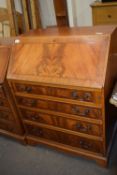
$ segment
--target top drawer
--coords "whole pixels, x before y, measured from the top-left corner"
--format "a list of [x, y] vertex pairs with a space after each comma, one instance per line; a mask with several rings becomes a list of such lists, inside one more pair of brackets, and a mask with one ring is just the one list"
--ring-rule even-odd
[[84, 90], [70, 89], [54, 87], [45, 86], [31, 85], [27, 84], [23, 84], [15, 83], [14, 86], [15, 92], [25, 93], [29, 94], [42, 95], [48, 96], [61, 98], [75, 100], [75, 101], [88, 102], [99, 104], [101, 103], [101, 93], [99, 92], [95, 92], [87, 90], [86, 91]]

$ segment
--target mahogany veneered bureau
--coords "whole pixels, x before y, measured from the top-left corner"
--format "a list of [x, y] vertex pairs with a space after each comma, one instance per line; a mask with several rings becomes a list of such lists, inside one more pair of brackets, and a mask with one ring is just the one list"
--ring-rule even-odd
[[112, 142], [112, 133], [116, 119], [115, 114], [111, 105], [109, 105], [108, 100], [110, 94], [117, 76], [117, 30], [115, 26], [103, 26], [98, 27], [71, 28], [55, 28], [44, 30], [38, 30], [32, 31], [16, 39], [12, 49], [11, 58], [7, 75], [7, 79], [13, 95], [18, 111], [26, 132], [26, 139], [29, 144], [44, 144], [57, 149], [77, 155], [83, 156], [95, 160], [102, 165], [106, 166], [108, 158], [109, 149]]
[[11, 51], [11, 47], [9, 46], [2, 46], [1, 44], [0, 49], [0, 134], [3, 135], [4, 135], [17, 139], [22, 142], [26, 142], [24, 140], [24, 130], [21, 124], [21, 122], [19, 118], [18, 117], [17, 110], [16, 110], [12, 95], [10, 89], [6, 80], [6, 73], [8, 66]]

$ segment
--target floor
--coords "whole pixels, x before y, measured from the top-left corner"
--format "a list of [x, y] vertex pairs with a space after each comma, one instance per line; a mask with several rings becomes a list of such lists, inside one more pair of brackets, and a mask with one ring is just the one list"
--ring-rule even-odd
[[14, 141], [4, 137], [0, 137], [0, 175], [117, 175], [117, 136], [116, 136], [114, 145], [111, 153], [111, 157], [108, 169], [103, 168], [97, 165], [95, 162], [91, 161], [79, 157], [69, 156], [71, 155], [61, 153], [51, 149], [46, 148], [48, 147], [39, 146], [35, 147], [27, 146], [22, 145]]

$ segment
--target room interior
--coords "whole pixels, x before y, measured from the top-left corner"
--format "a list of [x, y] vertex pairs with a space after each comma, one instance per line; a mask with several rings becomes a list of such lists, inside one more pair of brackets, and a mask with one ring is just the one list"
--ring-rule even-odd
[[106, 175], [110, 174], [117, 175], [117, 79], [117, 1], [111, 0], [88, 0], [84, 3], [80, 0], [0, 0], [0, 153], [0, 173], [5, 175], [10, 174], [47, 174], [75, 175], [79, 173], [82, 175], [89, 174], [89, 175], [98, 174]]

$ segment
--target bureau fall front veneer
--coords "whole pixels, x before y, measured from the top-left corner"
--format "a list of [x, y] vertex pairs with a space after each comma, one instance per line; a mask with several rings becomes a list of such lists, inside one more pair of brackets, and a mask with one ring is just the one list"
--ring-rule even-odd
[[16, 110], [12, 95], [10, 89], [6, 80], [6, 72], [8, 67], [9, 59], [10, 59], [11, 47], [9, 46], [2, 46], [1, 44], [0, 49], [0, 135], [4, 135], [17, 139], [22, 142], [24, 143], [24, 132], [23, 128], [21, 124], [21, 120], [18, 117], [17, 110]]
[[18, 111], [26, 132], [26, 139], [29, 144], [44, 144], [60, 150], [93, 159], [102, 165], [106, 167], [112, 140], [112, 135], [116, 118], [112, 107], [107, 101], [114, 83], [117, 77], [117, 47], [116, 43], [117, 37], [117, 30], [113, 25], [108, 27], [101, 27], [69, 28], [52, 29], [31, 31], [24, 36], [17, 38], [12, 48], [12, 52], [7, 77], [8, 82], [12, 92]]

